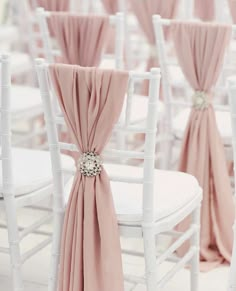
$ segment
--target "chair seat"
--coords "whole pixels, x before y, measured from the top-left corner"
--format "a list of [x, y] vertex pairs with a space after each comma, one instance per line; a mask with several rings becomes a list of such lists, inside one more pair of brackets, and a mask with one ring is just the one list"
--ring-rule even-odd
[[27, 115], [27, 116], [31, 115], [35, 116], [38, 112], [42, 112], [42, 103], [40, 94], [39, 89], [31, 87], [25, 86], [13, 85], [11, 91], [11, 98], [13, 118], [15, 118]]
[[[42, 188], [52, 183], [52, 175], [51, 164], [50, 153], [46, 151], [35, 150], [19, 148], [12, 148], [13, 172], [13, 176], [15, 188], [14, 187], [15, 196], [18, 196], [27, 194]], [[74, 166], [74, 160], [70, 157], [66, 155], [62, 155], [62, 159], [63, 169], [70, 171]], [[0, 166], [0, 195], [2, 198], [2, 166]], [[0, 165], [2, 162], [0, 160]]]
[[11, 61], [11, 68], [13, 76], [19, 74], [21, 74], [27, 72], [32, 69], [32, 62], [30, 56], [27, 54], [25, 53], [15, 52], [12, 54]]
[[[172, 171], [155, 170], [154, 202], [155, 220], [158, 221], [167, 217], [186, 206], [192, 201], [198, 197], [201, 198], [201, 189], [195, 177], [185, 173]], [[118, 221], [120, 224], [139, 225], [142, 221], [142, 185], [138, 184], [118, 182], [111, 182], [111, 185], [114, 203]], [[142, 176], [142, 168], [123, 165], [119, 165], [105, 164], [104, 166], [108, 174], [111, 175], [137, 178]], [[72, 178], [66, 186], [66, 195], [69, 195], [72, 184]]]
[[[232, 143], [232, 130], [230, 112], [224, 111], [216, 111], [215, 113], [217, 126], [220, 134], [223, 140], [224, 145], [231, 145]], [[189, 117], [191, 109], [187, 108], [183, 110], [174, 118], [173, 123], [173, 130], [176, 137], [176, 138], [181, 139], [183, 138], [185, 130]]]

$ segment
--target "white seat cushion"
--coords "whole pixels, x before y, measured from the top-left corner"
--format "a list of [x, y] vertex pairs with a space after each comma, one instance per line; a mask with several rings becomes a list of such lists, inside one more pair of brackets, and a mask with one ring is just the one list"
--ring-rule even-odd
[[[14, 187], [15, 196], [23, 195], [34, 191], [48, 185], [52, 182], [52, 169], [51, 164], [50, 153], [46, 151], [33, 150], [20, 148], [13, 148], [12, 152], [13, 168], [13, 177], [15, 188]], [[62, 154], [63, 169], [68, 170], [73, 169], [74, 165], [74, 160], [70, 157]], [[2, 166], [0, 161], [0, 194], [2, 197]]]
[[[232, 130], [230, 112], [224, 111], [216, 111], [215, 113], [217, 126], [220, 134], [222, 138], [225, 145], [231, 145], [232, 143]], [[180, 111], [180, 113], [174, 118], [173, 123], [173, 130], [175, 135], [178, 139], [182, 139], [184, 134], [185, 130], [189, 117], [191, 109], [187, 108]]]
[[27, 116], [35, 114], [38, 112], [42, 112], [42, 103], [40, 94], [39, 89], [31, 87], [25, 86], [13, 85], [11, 91], [11, 99], [13, 118], [18, 116], [19, 114], [22, 116], [27, 115]]
[[[155, 178], [154, 203], [155, 217], [156, 221], [164, 218], [176, 212], [198, 197], [201, 197], [201, 190], [197, 181], [194, 177], [188, 174], [180, 172], [155, 170]], [[142, 185], [117, 182], [111, 182], [113, 198], [118, 220], [122, 224], [140, 224], [142, 220]], [[108, 174], [111, 175], [133, 177], [137, 178], [142, 176], [142, 168], [130, 166], [105, 164], [104, 166]], [[71, 179], [66, 186], [66, 195], [68, 195], [70, 191], [72, 183]]]

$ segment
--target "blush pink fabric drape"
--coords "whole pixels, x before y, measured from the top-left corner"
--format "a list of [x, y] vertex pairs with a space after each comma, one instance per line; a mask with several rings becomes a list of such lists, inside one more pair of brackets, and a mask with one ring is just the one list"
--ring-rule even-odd
[[231, 14], [233, 21], [233, 23], [236, 23], [236, 1], [234, 0], [228, 0], [228, 3]]
[[[146, 36], [149, 43], [151, 47], [151, 54], [147, 64], [147, 72], [153, 67], [159, 67], [158, 57], [154, 54], [155, 41], [155, 37], [153, 25], [152, 20], [152, 15], [159, 14], [163, 18], [167, 18], [171, 19], [175, 17], [179, 3], [179, 0], [147, 0], [143, 1], [137, 0], [130, 0], [131, 8], [138, 20], [144, 33]], [[144, 89], [144, 93], [148, 93], [147, 81]]]
[[[117, 222], [111, 192], [109, 178], [103, 168], [101, 173], [94, 177], [85, 177], [78, 170], [75, 176], [73, 185], [65, 215], [63, 232], [61, 242], [61, 254], [58, 291], [120, 291], [124, 290], [120, 246]], [[70, 134], [72, 139], [82, 153], [92, 151], [101, 154], [111, 134], [114, 125], [118, 119], [122, 108], [128, 80], [128, 73], [121, 71], [103, 70], [95, 68], [84, 68], [77, 66], [56, 64], [50, 66], [50, 75]]]
[[104, 7], [109, 14], [114, 14], [118, 12], [119, 11], [119, 7], [118, 2], [120, 0], [102, 0], [102, 4], [103, 2]]
[[[193, 108], [190, 115], [183, 142], [180, 160], [179, 170], [194, 175], [203, 189], [203, 198], [201, 218], [201, 234], [200, 251], [201, 261], [207, 263], [201, 265], [203, 270], [207, 270], [225, 261], [230, 261], [232, 248], [233, 238], [232, 226], [234, 219], [234, 206], [224, 149], [218, 130], [216, 123], [214, 109], [210, 103], [208, 108], [202, 109]], [[186, 23], [174, 21], [171, 26], [171, 30], [173, 37], [179, 63], [185, 76], [192, 88], [196, 91], [203, 91], [211, 102], [212, 99], [212, 89], [216, 83], [223, 65], [224, 55], [231, 36], [231, 27], [226, 25], [222, 25], [202, 23]], [[188, 220], [178, 226], [182, 231], [188, 224]], [[182, 249], [181, 253], [186, 250]]]
[[68, 13], [52, 13], [50, 19], [53, 26], [54, 34], [63, 53], [64, 62], [70, 64], [76, 64], [82, 66], [98, 66], [101, 60], [102, 53], [104, 48], [106, 44], [107, 37], [109, 32], [109, 19], [107, 16], [89, 15], [80, 15]]
[[215, 14], [215, 0], [195, 0], [195, 16], [205, 21], [209, 21], [214, 20]]
[[66, 0], [36, 0], [36, 3], [38, 7], [43, 7], [45, 10], [50, 11], [68, 11], [69, 9], [69, 5], [70, 1]]

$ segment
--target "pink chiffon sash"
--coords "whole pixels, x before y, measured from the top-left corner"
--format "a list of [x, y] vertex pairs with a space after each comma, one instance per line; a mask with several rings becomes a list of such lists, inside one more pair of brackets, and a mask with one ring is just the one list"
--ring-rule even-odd
[[118, 2], [120, 0], [102, 0], [102, 4], [103, 2], [104, 7], [109, 14], [114, 14], [118, 12], [119, 11], [119, 7]]
[[50, 11], [68, 11], [69, 9], [69, 5], [70, 1], [66, 0], [36, 0], [36, 2], [38, 7], [43, 7], [45, 10]]
[[233, 21], [233, 23], [236, 23], [236, 1], [234, 0], [228, 0], [228, 3], [231, 14]]
[[[212, 96], [211, 92], [220, 74], [223, 64], [226, 47], [228, 46], [231, 35], [231, 26], [223, 25], [200, 23], [193, 23], [173, 22], [171, 28], [177, 55], [179, 63], [186, 78], [193, 89], [204, 96], [203, 100], [208, 102], [205, 108], [193, 107], [184, 136], [179, 166], [179, 170], [194, 175], [203, 189], [203, 199], [201, 217], [201, 230], [200, 251], [201, 261], [206, 263], [201, 265], [202, 270], [208, 270], [225, 261], [230, 262], [233, 239], [232, 227], [234, 219], [234, 210], [233, 199], [227, 167], [223, 144], [218, 131], [216, 123], [214, 110], [211, 104]], [[177, 227], [181, 230], [185, 229], [189, 224], [189, 219]], [[187, 245], [180, 250], [180, 254], [185, 253]]]
[[[61, 241], [61, 254], [59, 276], [59, 291], [124, 291], [120, 244], [117, 222], [111, 192], [109, 179], [103, 167], [101, 173], [96, 176], [90, 177], [85, 176], [78, 170], [74, 178], [74, 182], [66, 210]], [[128, 73], [120, 71], [104, 70], [93, 68], [84, 68], [77, 66], [56, 64], [50, 66], [50, 74], [55, 91], [59, 99], [60, 105], [66, 121], [71, 138], [78, 147], [81, 153], [90, 152], [101, 154], [111, 134], [114, 125], [118, 119], [122, 108], [128, 80]]]
[[209, 21], [214, 20], [215, 14], [215, 1], [218, 1], [216, 0], [195, 0], [195, 16], [196, 16], [205, 21]]
[[52, 26], [53, 26], [54, 34], [62, 51], [63, 55], [64, 62], [70, 64], [75, 64], [83, 66], [98, 66], [101, 60], [102, 55], [104, 47], [105, 47], [109, 29], [109, 19], [107, 16], [89, 15], [80, 15], [68, 13], [52, 13], [50, 18]]

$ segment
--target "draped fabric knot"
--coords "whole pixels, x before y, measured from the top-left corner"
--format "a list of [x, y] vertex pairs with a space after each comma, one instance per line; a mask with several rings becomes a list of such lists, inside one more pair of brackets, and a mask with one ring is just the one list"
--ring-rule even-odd
[[77, 167], [83, 176], [92, 177], [96, 176], [100, 174], [102, 170], [102, 160], [100, 156], [97, 153], [93, 152], [85, 152], [79, 157]]
[[210, 104], [209, 99], [207, 93], [206, 93], [203, 91], [195, 91], [194, 95], [192, 97], [193, 108], [200, 110], [202, 110], [208, 108], [209, 104]]

